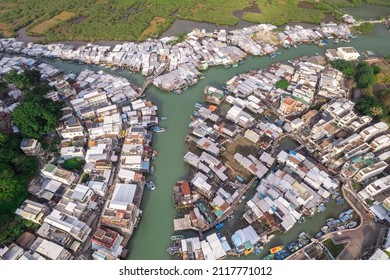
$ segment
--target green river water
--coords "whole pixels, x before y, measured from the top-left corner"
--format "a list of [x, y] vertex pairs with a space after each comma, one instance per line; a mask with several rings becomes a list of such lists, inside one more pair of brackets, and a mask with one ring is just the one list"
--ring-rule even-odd
[[[311, 45], [302, 45], [297, 48], [285, 50], [283, 54], [273, 59], [266, 57], [248, 57], [244, 63], [235, 68], [226, 69], [222, 67], [212, 68], [206, 71], [206, 78], [179, 95], [164, 92], [152, 86], [147, 89], [146, 96], [159, 106], [159, 116], [168, 116], [167, 120], [161, 121], [160, 125], [167, 128], [167, 132], [155, 134], [154, 143], [154, 148], [158, 151], [158, 155], [154, 163], [156, 172], [152, 178], [156, 184], [156, 190], [152, 192], [146, 191], [142, 203], [143, 217], [128, 245], [129, 252], [128, 259], [172, 259], [166, 250], [170, 244], [170, 237], [173, 233], [173, 219], [177, 216], [172, 200], [172, 192], [173, 186], [177, 180], [183, 178], [187, 173], [187, 168], [184, 164], [183, 157], [186, 152], [185, 137], [188, 131], [188, 125], [190, 121], [190, 116], [195, 109], [194, 104], [202, 100], [203, 88], [208, 85], [221, 86], [234, 75], [256, 69], [266, 68], [273, 63], [281, 61], [292, 60], [304, 55], [313, 55], [317, 52], [323, 54], [326, 49]], [[297, 225], [285, 234], [277, 236], [266, 246], [265, 251], [271, 246], [286, 244], [296, 239], [298, 234], [303, 231], [314, 235], [324, 223], [325, 218], [338, 214], [344, 206], [336, 206], [334, 202], [330, 201], [327, 208], [327, 212], [316, 215], [304, 223]], [[373, 34], [358, 37], [349, 43], [335, 45], [331, 43], [326, 47], [353, 46], [360, 52], [370, 50], [381, 55], [390, 55], [390, 33], [381, 25], [377, 25]], [[108, 69], [91, 66], [80, 65], [56, 60], [44, 60], [66, 71], [70, 70], [76, 73], [86, 68], [94, 70], [103, 70], [129, 79], [138, 85], [142, 85], [145, 77], [131, 74], [127, 71], [120, 71], [114, 72]], [[240, 215], [236, 215], [235, 220], [223, 228], [228, 231], [230, 224], [239, 223]], [[250, 190], [246, 196], [249, 200], [254, 195], [254, 190]], [[286, 147], [290, 144], [293, 149], [295, 144], [287, 141], [281, 148]], [[247, 259], [259, 259], [253, 253]], [[237, 206], [242, 209], [244, 202]]]

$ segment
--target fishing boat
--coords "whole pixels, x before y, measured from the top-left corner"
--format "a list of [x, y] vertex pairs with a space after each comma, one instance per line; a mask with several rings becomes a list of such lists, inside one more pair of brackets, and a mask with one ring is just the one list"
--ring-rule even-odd
[[202, 75], [198, 78], [201, 80], [206, 78], [206, 76]]
[[335, 220], [334, 218], [328, 218], [327, 220], [326, 218], [326, 223], [329, 223]]
[[168, 118], [165, 116], [160, 117], [161, 120], [166, 120]]
[[277, 246], [270, 249], [270, 253], [273, 254], [278, 252], [284, 249], [284, 246], [280, 245], [281, 246]]
[[177, 246], [171, 246], [173, 247], [169, 247], [167, 250], [167, 252], [171, 255], [173, 255], [180, 252], [181, 248]]
[[166, 128], [160, 127], [161, 128], [156, 131], [158, 133], [167, 131], [166, 130]]
[[238, 67], [238, 65], [240, 64], [236, 63], [231, 66], [234, 68]]
[[338, 192], [334, 192], [332, 196], [333, 199], [337, 199], [340, 195], [340, 193]]
[[243, 64], [245, 61], [246, 60], [243, 60], [239, 61], [239, 64]]
[[345, 225], [347, 227], [345, 228], [351, 229], [357, 226], [357, 222], [353, 221], [350, 222]]
[[301, 248], [308, 244], [310, 241], [309, 239], [302, 239], [298, 241], [298, 245], [300, 249]]
[[196, 104], [195, 102], [195, 107], [200, 109], [201, 108], [203, 107], [203, 104], [197, 102]]
[[185, 238], [185, 236], [183, 235], [173, 235], [172, 237], [171, 235], [171, 240], [174, 241], [180, 240]]
[[326, 226], [321, 227], [321, 231], [325, 234], [329, 232], [328, 231], [329, 227], [325, 225]]
[[352, 218], [351, 215], [349, 215], [346, 214], [339, 220], [343, 223], [345, 223]]
[[375, 54], [375, 53], [371, 51], [367, 50], [367, 54], [370, 56], [376, 55]]
[[250, 248], [244, 251], [244, 255], [246, 256], [250, 254], [254, 251], [254, 250], [253, 246], [252, 248]]
[[227, 222], [231, 221], [234, 217], [234, 215], [232, 214], [230, 215], [226, 218], [226, 222]]
[[153, 175], [155, 170], [154, 165], [151, 166], [150, 174]]
[[336, 228], [339, 232], [339, 230], [343, 230], [347, 229], [346, 226], [339, 226]]
[[324, 233], [320, 231], [320, 232], [317, 233], [315, 237], [317, 238], [315, 239], [317, 239], [321, 238], [324, 234]]
[[318, 206], [317, 211], [317, 212], [321, 213], [326, 211], [326, 207], [325, 207], [324, 203], [322, 203]]
[[273, 59], [278, 55], [276, 53], [272, 53], [270, 56], [271, 59]]
[[287, 245], [288, 250], [290, 250], [290, 251], [298, 244], [297, 241], [294, 241], [290, 243]]
[[146, 185], [147, 189], [151, 190], [155, 190], [156, 187], [154, 183], [152, 182], [154, 181], [149, 181], [151, 182], [147, 183], [147, 187]]
[[283, 54], [283, 52], [281, 51], [277, 51], [276, 54], [279, 55]]
[[263, 258], [262, 260], [273, 260], [275, 256], [272, 252], [271, 254], [268, 255]]
[[336, 200], [336, 204], [339, 205], [344, 203], [346, 201], [340, 197], [337, 199]]
[[340, 220], [332, 220], [334, 221], [327, 222], [327, 226], [330, 228], [331, 227], [337, 226], [340, 222]]
[[275, 259], [278, 260], [283, 260], [287, 258], [287, 257], [291, 255], [290, 253], [285, 250], [281, 250], [283, 251], [276, 253], [276, 255]]
[[224, 223], [222, 222], [218, 224], [215, 226], [216, 231], [217, 230], [221, 229], [224, 225]]
[[256, 255], [260, 255], [264, 248], [263, 249], [263, 245], [262, 247], [260, 243], [256, 245], [254, 249]]
[[298, 236], [300, 238], [307, 238], [306, 233], [305, 232], [301, 232]]

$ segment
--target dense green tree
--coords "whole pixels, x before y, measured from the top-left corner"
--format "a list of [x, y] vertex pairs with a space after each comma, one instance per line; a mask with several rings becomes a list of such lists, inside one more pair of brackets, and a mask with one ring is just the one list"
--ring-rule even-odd
[[359, 32], [363, 34], [369, 34], [373, 31], [374, 27], [374, 24], [367, 22], [363, 23], [358, 26], [356, 26], [355, 25], [354, 30]]
[[19, 73], [15, 70], [11, 70], [10, 72], [6, 74], [4, 78], [6, 82], [15, 85], [17, 88], [22, 89], [29, 89], [36, 85], [40, 83], [40, 72], [37, 70], [25, 70], [24, 72], [20, 73]]
[[382, 71], [380, 67], [376, 65], [373, 65], [372, 67], [374, 75], [376, 75], [380, 73], [382, 72], [380, 71]]
[[287, 89], [289, 85], [289, 83], [287, 79], [283, 78], [277, 82], [276, 83], [276, 87], [282, 89]]
[[72, 159], [65, 160], [63, 164], [63, 168], [64, 168], [71, 171], [76, 170], [81, 170], [83, 164], [80, 158], [70, 158]]
[[[42, 138], [45, 134], [54, 130], [56, 125], [58, 121], [58, 117], [57, 112], [53, 111], [51, 105], [47, 106], [43, 103], [32, 101], [25, 100], [19, 105], [15, 109], [12, 114], [13, 121], [15, 125], [19, 128], [22, 135], [26, 137], [38, 139]], [[49, 101], [46, 102], [50, 103]]]
[[367, 88], [374, 85], [375, 83], [375, 77], [373, 67], [369, 66], [366, 62], [360, 62], [357, 68], [356, 78], [358, 87], [363, 88]]
[[30, 179], [37, 173], [38, 167], [38, 160], [36, 157], [26, 156], [19, 147], [21, 139], [17, 134], [7, 135], [0, 134], [0, 215], [4, 215], [6, 213], [13, 212], [18, 205], [23, 201], [27, 195], [26, 187]]
[[355, 109], [364, 114], [376, 118], [383, 118], [387, 116], [388, 112], [387, 108], [382, 102], [378, 101], [375, 97], [368, 95], [363, 95], [363, 96], [357, 103], [355, 107]]
[[344, 73], [346, 75], [351, 78], [351, 77], [355, 76], [355, 67], [353, 62], [340, 59], [338, 59], [330, 62], [333, 68], [337, 69]]

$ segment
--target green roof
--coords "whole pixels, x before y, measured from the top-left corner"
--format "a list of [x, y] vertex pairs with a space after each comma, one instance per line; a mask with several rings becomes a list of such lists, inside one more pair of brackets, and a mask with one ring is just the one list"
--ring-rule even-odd
[[51, 172], [49, 173], [53, 172], [56, 167], [57, 166], [55, 166], [51, 164], [46, 164], [44, 168], [44, 170], [47, 172]]

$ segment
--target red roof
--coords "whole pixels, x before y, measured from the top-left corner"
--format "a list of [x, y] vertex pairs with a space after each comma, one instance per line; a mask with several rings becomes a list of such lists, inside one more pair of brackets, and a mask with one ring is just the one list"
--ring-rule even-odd
[[186, 181], [183, 181], [181, 184], [181, 190], [183, 194], [184, 195], [186, 196], [191, 195], [191, 191], [189, 185], [190, 184]]

